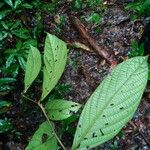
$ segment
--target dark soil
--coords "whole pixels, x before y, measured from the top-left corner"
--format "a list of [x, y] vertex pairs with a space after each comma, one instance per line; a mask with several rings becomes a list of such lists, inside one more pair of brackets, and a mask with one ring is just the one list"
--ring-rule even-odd
[[[123, 8], [124, 1], [119, 1], [119, 4], [111, 5], [108, 8], [104, 13], [101, 24], [97, 26], [89, 23], [82, 20], [91, 35], [99, 44], [103, 46], [109, 51], [115, 52], [119, 56], [117, 58], [126, 59], [128, 53], [131, 49], [130, 45], [132, 40], [141, 38], [141, 33], [143, 26], [147, 23], [148, 19], [146, 18], [141, 18], [140, 21], [135, 22], [130, 20], [130, 12], [126, 12]], [[69, 84], [71, 86], [71, 90], [63, 95], [64, 98], [78, 102], [82, 104], [85, 104], [87, 100], [96, 88], [106, 76], [110, 72], [110, 68], [108, 64], [101, 58], [97, 54], [88, 52], [80, 49], [69, 47], [68, 62], [64, 73], [59, 83]], [[13, 105], [8, 112], [3, 116], [10, 119], [15, 129], [10, 133], [0, 135], [0, 149], [5, 150], [24, 150], [29, 140], [41, 122], [43, 122], [45, 119], [40, 110], [32, 103], [22, 98], [21, 93], [23, 89], [23, 76], [19, 76], [16, 85], [16, 89], [4, 98], [12, 101]], [[119, 134], [115, 138], [104, 144], [97, 149], [109, 150], [113, 149], [122, 150], [146, 150], [150, 149], [148, 143], [150, 143], [150, 120], [149, 116], [150, 112], [150, 88], [148, 87], [144, 95], [141, 103], [131, 122], [127, 124]], [[57, 24], [54, 19], [55, 16], [51, 14], [43, 13], [43, 26], [44, 30], [56, 35], [68, 43], [77, 41], [83, 43], [87, 44], [87, 41], [84, 40], [76, 29], [72, 25], [68, 17], [71, 14], [77, 16], [79, 19], [82, 15], [87, 16], [89, 12], [85, 9], [78, 11], [72, 11], [69, 6], [69, 3], [62, 3], [58, 9], [58, 14], [65, 16], [66, 20], [65, 25], [60, 27], [62, 31], [58, 33], [56, 30]], [[27, 22], [27, 26], [32, 30], [32, 26], [36, 26], [36, 21], [34, 17], [35, 11], [31, 12], [25, 12], [24, 15], [28, 18]], [[73, 136], [67, 133], [63, 137], [63, 142], [71, 144]], [[43, 44], [45, 34], [41, 32], [41, 36], [39, 38], [39, 42]], [[101, 32], [96, 34], [95, 30], [99, 28]], [[35, 88], [32, 92], [36, 92]], [[42, 50], [42, 45], [40, 47]]]

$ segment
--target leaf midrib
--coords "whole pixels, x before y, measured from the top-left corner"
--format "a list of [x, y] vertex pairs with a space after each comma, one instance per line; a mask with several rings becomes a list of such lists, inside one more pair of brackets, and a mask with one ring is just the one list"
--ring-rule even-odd
[[124, 82], [121, 86], [118, 91], [117, 91], [112, 95], [108, 101], [108, 105], [107, 103], [105, 107], [104, 105], [104, 109], [103, 107], [102, 111], [99, 112], [97, 116], [99, 116], [94, 118], [96, 119], [93, 119], [92, 123], [91, 124], [82, 135], [79, 139], [78, 141], [80, 141], [71, 149], [74, 150], [75, 150], [80, 143], [88, 133], [88, 132], [92, 127], [94, 123], [95, 125], [95, 123], [97, 119], [98, 118], [100, 117], [102, 113], [107, 107], [110, 103], [111, 99], [115, 96], [113, 95], [116, 95], [124, 85], [129, 79], [133, 74], [134, 73], [138, 70], [140, 66], [142, 66], [145, 61], [145, 58], [142, 63], [140, 63], [138, 67], [137, 66], [137, 70], [136, 68], [135, 71], [131, 73], [131, 74]]

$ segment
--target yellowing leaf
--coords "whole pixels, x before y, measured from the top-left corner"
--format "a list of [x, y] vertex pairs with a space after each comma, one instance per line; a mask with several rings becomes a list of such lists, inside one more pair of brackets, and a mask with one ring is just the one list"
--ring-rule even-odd
[[44, 64], [45, 64], [43, 72], [44, 73], [43, 86], [43, 90], [41, 98], [41, 101], [48, 95], [55, 86], [60, 78], [64, 70], [66, 64], [67, 56], [67, 52], [68, 52], [67, 48], [66, 43], [59, 39], [55, 36], [48, 33], [46, 38], [44, 52]]
[[80, 149], [81, 150], [89, 149], [97, 146], [109, 140], [115, 136], [122, 128], [133, 116], [140, 102], [143, 93], [147, 83], [148, 74], [148, 70], [147, 57], [135, 57], [124, 62], [120, 64], [113, 70], [95, 91], [91, 96], [85, 106], [80, 117], [73, 144], [72, 150]]
[[47, 123], [49, 122], [46, 122], [42, 123], [39, 127], [39, 128], [35, 133], [32, 138], [27, 147], [26, 150], [57, 150], [57, 141], [53, 134], [53, 130], [51, 126]]
[[40, 53], [37, 48], [36, 48], [32, 46], [31, 45], [31, 49], [28, 55], [28, 56], [25, 72], [25, 81], [24, 79], [25, 87], [24, 92], [26, 92], [33, 82], [38, 75], [40, 71], [41, 67], [41, 58]]
[[61, 100], [57, 99], [59, 100], [51, 100], [47, 103], [45, 108], [48, 116], [51, 120], [62, 120], [67, 118], [74, 114], [78, 111], [81, 106], [80, 104], [73, 102], [60, 99]]

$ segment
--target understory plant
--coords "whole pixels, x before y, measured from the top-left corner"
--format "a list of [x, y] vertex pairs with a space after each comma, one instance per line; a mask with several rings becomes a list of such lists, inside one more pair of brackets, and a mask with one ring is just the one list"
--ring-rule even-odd
[[125, 9], [133, 11], [134, 13], [133, 19], [135, 19], [141, 16], [146, 16], [150, 15], [150, 1], [148, 0], [136, 0], [133, 2], [128, 4], [125, 8]]
[[[13, 127], [11, 123], [8, 119], [4, 118], [6, 119], [0, 119], [0, 133], [3, 133], [8, 131], [12, 129]], [[1, 115], [8, 111], [9, 109], [12, 105], [9, 101], [5, 101], [0, 99], [0, 115]], [[1, 90], [0, 93], [1, 95]]]
[[[113, 138], [122, 128], [133, 116], [139, 104], [147, 83], [148, 74], [148, 70], [147, 57], [141, 57], [135, 57], [123, 62], [116, 67], [112, 71], [102, 82], [93, 93], [87, 101], [85, 105], [79, 118], [78, 124], [76, 130], [71, 150], [81, 150], [90, 149], [95, 147]], [[28, 56], [25, 73], [25, 81], [24, 79], [25, 86], [23, 96], [39, 106], [41, 109], [46, 119], [46, 121], [42, 123], [34, 134], [27, 147], [26, 150], [55, 150], [59, 149], [58, 142], [62, 149], [67, 150], [61, 141], [61, 136], [55, 130], [55, 121], [63, 120], [69, 117], [77, 112], [81, 108], [80, 104], [62, 99], [49, 99], [47, 102], [47, 97], [56, 85], [62, 74], [66, 65], [67, 55], [68, 49], [67, 51], [66, 43], [59, 39], [55, 36], [47, 33], [44, 50], [43, 61], [41, 59], [41, 55], [38, 49], [32, 46]], [[33, 100], [26, 96], [25, 94], [29, 89], [33, 82], [39, 73], [41, 69], [43, 73], [43, 79], [42, 92], [41, 97], [37, 100]]]
[[[130, 51], [128, 55], [130, 58], [138, 56], [142, 56], [146, 55], [144, 53], [146, 52], [146, 48], [144, 51], [144, 46], [147, 44], [142, 43], [140, 46], [139, 43], [136, 41], [132, 41], [131, 46], [132, 50]], [[149, 69], [148, 74], [148, 80], [150, 80], [150, 64], [148, 60], [148, 71]]]

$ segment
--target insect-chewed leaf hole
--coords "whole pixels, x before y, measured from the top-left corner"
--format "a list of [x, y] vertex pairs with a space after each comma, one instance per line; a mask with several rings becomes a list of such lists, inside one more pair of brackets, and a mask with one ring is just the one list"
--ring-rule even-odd
[[124, 107], [120, 107], [120, 110], [124, 109]]
[[100, 129], [99, 129], [102, 136], [104, 135], [103, 131]]
[[92, 137], [97, 137], [97, 134], [94, 132], [92, 135]]
[[105, 118], [106, 116], [105, 115], [101, 116]]

